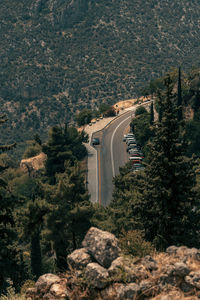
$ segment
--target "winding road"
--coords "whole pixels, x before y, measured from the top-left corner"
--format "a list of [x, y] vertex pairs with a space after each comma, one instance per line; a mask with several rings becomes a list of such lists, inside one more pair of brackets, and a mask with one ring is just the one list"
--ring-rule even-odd
[[100, 145], [96, 147], [97, 153], [97, 161], [98, 183], [98, 202], [104, 206], [107, 206], [110, 202], [112, 198], [113, 188], [113, 177], [119, 174], [119, 167], [124, 166], [128, 160], [128, 156], [126, 150], [126, 144], [122, 142], [123, 136], [127, 131], [135, 110], [136, 108], [126, 113], [113, 120], [109, 125], [102, 130], [92, 136], [100, 138]]

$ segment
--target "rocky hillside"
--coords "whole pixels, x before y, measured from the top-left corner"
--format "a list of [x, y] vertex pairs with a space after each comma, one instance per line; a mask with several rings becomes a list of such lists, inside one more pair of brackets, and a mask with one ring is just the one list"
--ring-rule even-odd
[[8, 141], [14, 138], [18, 143], [28, 138], [36, 131], [44, 136], [49, 126], [71, 120], [76, 112], [83, 107], [94, 107], [103, 101], [111, 103], [137, 96], [142, 87], [150, 80], [159, 76], [171, 68], [180, 65], [186, 70], [194, 65], [199, 67], [199, 57], [200, 47], [199, 43], [200, 27], [199, 19], [200, 5], [198, 0], [181, 0], [173, 1], [149, 0], [145, 1], [139, 0], [23, 0], [2, 0], [0, 14], [0, 43], [1, 51], [0, 60], [1, 64], [0, 73], [0, 104], [3, 111], [7, 112], [11, 123], [7, 125], [3, 139]]
[[118, 241], [114, 235], [108, 232], [102, 231], [93, 227], [88, 231], [82, 243], [83, 248], [76, 250], [67, 257], [68, 262], [71, 270], [68, 272], [59, 276], [52, 274], [45, 274], [40, 277], [33, 288], [29, 288], [26, 293], [27, 300], [46, 299], [56, 300], [67, 299], [73, 300], [78, 299], [109, 300], [113, 299], [120, 300], [129, 299], [140, 300], [144, 299], [165, 300], [175, 300], [186, 299], [195, 300], [199, 299], [200, 293], [200, 250], [193, 248], [170, 246], [165, 253], [157, 253], [153, 256], [146, 256], [140, 259], [132, 257], [123, 256], [118, 245]]

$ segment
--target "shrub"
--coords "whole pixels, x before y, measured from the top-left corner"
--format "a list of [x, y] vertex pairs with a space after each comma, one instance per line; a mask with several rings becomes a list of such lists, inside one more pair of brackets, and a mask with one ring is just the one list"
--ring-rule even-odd
[[119, 238], [120, 247], [123, 253], [126, 254], [141, 257], [152, 254], [156, 251], [151, 243], [144, 240], [144, 235], [142, 231], [140, 230], [131, 230], [127, 232], [123, 231]]

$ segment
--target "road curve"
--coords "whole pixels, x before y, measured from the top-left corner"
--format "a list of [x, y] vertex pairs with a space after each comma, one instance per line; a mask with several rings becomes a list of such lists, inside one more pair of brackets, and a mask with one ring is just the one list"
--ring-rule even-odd
[[[115, 119], [107, 126], [103, 129], [93, 134], [93, 137], [98, 137], [100, 140], [100, 145], [96, 146], [97, 154], [97, 162], [98, 192], [97, 192], [99, 204], [106, 206], [111, 202], [114, 185], [113, 187], [113, 177], [119, 174], [119, 168], [125, 165], [128, 160], [128, 156], [126, 150], [126, 145], [123, 141], [123, 136], [127, 131], [131, 120], [134, 116], [135, 111], [139, 105], [135, 105], [133, 109], [127, 112]], [[142, 104], [142, 106], [148, 107], [151, 102]]]
[[99, 137], [100, 141], [100, 146], [96, 147], [98, 160], [97, 166], [98, 170], [98, 198], [100, 205], [107, 206], [110, 202], [112, 198], [113, 188], [113, 184], [112, 180], [115, 175], [119, 174], [119, 167], [124, 165], [128, 159], [125, 143], [122, 142], [124, 133], [129, 124], [136, 108], [120, 116], [112, 121], [109, 125], [101, 131], [94, 134], [95, 137]]

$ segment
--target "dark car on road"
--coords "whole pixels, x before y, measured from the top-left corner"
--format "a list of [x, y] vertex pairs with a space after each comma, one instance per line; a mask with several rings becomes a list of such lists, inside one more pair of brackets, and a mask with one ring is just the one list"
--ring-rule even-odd
[[99, 138], [94, 138], [93, 137], [92, 142], [93, 147], [95, 145], [99, 145], [100, 143]]

